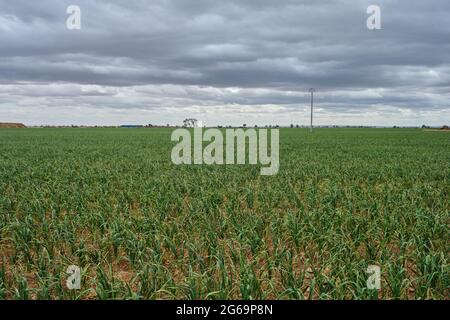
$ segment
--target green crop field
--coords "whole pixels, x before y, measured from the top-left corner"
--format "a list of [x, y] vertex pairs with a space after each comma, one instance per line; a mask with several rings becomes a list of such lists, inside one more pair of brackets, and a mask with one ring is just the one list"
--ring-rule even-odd
[[[0, 299], [231, 299], [448, 299], [450, 283], [448, 260], [449, 244], [450, 132], [437, 132], [412, 129], [318, 129], [312, 135], [305, 129], [280, 129], [280, 170], [276, 176], [260, 176], [259, 166], [243, 165], [173, 165], [170, 158], [171, 150], [175, 143], [170, 141], [171, 129], [0, 129]], [[71, 265], [80, 266], [82, 275], [81, 290], [66, 289], [66, 268]], [[368, 265], [381, 267], [381, 291], [371, 290], [366, 287]]]

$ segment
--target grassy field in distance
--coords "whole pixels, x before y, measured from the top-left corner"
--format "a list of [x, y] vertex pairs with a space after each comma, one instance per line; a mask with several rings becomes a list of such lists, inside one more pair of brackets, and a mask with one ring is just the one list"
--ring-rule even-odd
[[[226, 166], [174, 166], [169, 157], [175, 143], [170, 141], [171, 129], [100, 129], [0, 129], [0, 298], [33, 299], [96, 299], [119, 298], [142, 299], [230, 299], [330, 299], [397, 298], [448, 299], [450, 283], [448, 260], [449, 244], [450, 132], [427, 132], [417, 129], [316, 129], [312, 135], [307, 129], [280, 129], [280, 170], [276, 176], [260, 176], [259, 166], [240, 165]], [[82, 270], [82, 290], [68, 290], [65, 286], [68, 265], [78, 265]], [[381, 267], [381, 290], [377, 292], [366, 288], [368, 264]]]

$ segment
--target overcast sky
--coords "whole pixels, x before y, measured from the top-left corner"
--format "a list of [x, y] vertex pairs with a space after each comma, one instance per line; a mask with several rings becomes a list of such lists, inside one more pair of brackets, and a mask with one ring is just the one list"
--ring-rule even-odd
[[[210, 125], [225, 124], [309, 124], [309, 87], [317, 87], [316, 122], [320, 124], [413, 125], [429, 124], [434, 125], [450, 124], [450, 1], [446, 0], [286, 0], [227, 0], [100, 1], [96, 0], [0, 0], [0, 122], [22, 122], [28, 124], [180, 124], [185, 117], [195, 117]], [[366, 25], [367, 7], [372, 4], [381, 6], [382, 30], [369, 30]], [[73, 3], [81, 8], [81, 30], [70, 30], [66, 27], [67, 7]]]

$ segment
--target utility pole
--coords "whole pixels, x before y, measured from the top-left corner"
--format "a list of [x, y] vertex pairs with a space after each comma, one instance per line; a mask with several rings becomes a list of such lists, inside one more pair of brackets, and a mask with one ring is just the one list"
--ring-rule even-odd
[[310, 88], [309, 91], [311, 94], [311, 115], [310, 128], [310, 132], [314, 131], [313, 130], [313, 102], [315, 89], [314, 88]]

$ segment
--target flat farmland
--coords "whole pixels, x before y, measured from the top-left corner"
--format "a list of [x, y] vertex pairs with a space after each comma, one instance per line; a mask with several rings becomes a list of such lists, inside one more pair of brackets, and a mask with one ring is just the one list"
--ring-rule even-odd
[[[0, 129], [0, 298], [9, 299], [362, 299], [448, 299], [450, 283], [448, 260], [449, 244], [450, 132], [428, 132], [417, 129], [318, 129], [311, 135], [307, 129], [280, 129], [280, 170], [276, 176], [261, 176], [258, 165], [173, 165], [170, 156], [174, 142], [169, 141], [172, 129]], [[81, 270], [81, 289], [73, 290], [66, 289], [67, 267], [76, 264]], [[381, 287], [380, 291], [367, 289], [367, 268], [371, 265], [379, 266], [381, 271]]]

